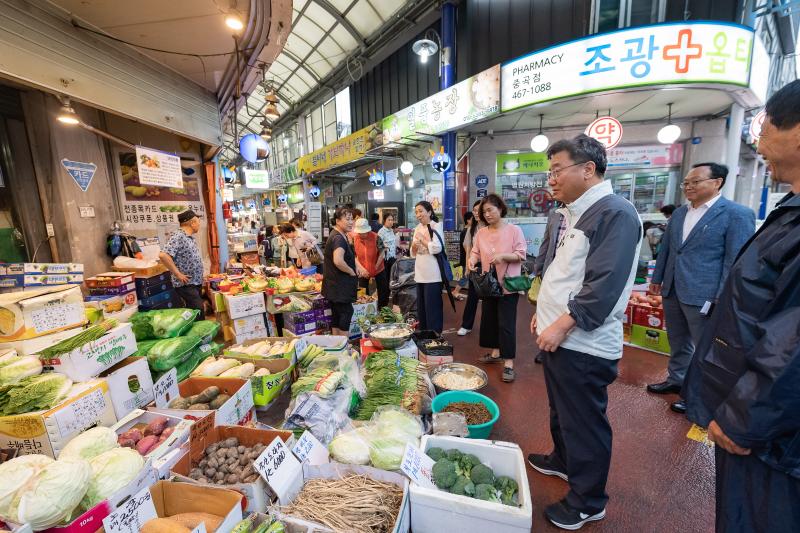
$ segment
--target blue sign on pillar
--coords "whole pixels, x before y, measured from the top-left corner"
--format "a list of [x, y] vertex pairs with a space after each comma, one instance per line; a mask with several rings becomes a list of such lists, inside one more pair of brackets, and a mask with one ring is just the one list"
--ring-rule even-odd
[[475, 184], [478, 189], [486, 189], [488, 186], [489, 180], [488, 176], [484, 175], [478, 175], [475, 179]]
[[93, 163], [89, 163], [73, 161], [62, 159], [61, 162], [62, 165], [74, 180], [84, 193], [87, 191], [93, 178], [97, 169], [97, 165]]

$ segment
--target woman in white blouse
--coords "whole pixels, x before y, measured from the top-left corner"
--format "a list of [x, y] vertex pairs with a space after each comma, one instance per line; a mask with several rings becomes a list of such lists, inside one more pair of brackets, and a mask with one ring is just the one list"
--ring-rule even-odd
[[436, 255], [442, 252], [444, 242], [441, 227], [430, 203], [426, 201], [421, 201], [415, 205], [415, 215], [419, 223], [414, 231], [411, 246], [411, 256], [415, 258], [415, 281], [417, 285], [417, 312], [421, 330], [431, 330], [441, 333], [443, 329], [442, 275]]

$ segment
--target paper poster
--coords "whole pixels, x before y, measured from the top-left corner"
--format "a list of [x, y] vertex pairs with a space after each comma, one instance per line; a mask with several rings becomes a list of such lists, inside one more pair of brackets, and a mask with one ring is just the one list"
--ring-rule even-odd
[[183, 188], [183, 182], [180, 159], [177, 155], [167, 153], [147, 148], [140, 146], [136, 146], [136, 152], [137, 166], [140, 185], [150, 185], [160, 187]]

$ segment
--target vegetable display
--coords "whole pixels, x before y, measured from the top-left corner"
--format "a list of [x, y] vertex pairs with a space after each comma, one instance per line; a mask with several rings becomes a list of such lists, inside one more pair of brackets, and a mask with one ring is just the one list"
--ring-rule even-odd
[[117, 436], [113, 430], [106, 427], [98, 426], [85, 431], [78, 435], [68, 442], [61, 452], [60, 457], [78, 457], [84, 459], [89, 460], [107, 451], [118, 447]]
[[231, 437], [220, 442], [209, 445], [204, 451], [202, 459], [193, 467], [189, 473], [190, 478], [201, 483], [221, 485], [227, 485], [243, 483], [251, 483], [257, 481], [259, 475], [253, 466], [253, 462], [262, 453], [266, 446], [262, 442], [250, 447], [240, 445], [238, 438]]
[[234, 353], [248, 355], [263, 358], [282, 358], [286, 354], [292, 351], [296, 343], [296, 340], [286, 341], [271, 341], [263, 340], [247, 346], [240, 344], [236, 345], [226, 350], [226, 353]]
[[116, 320], [111, 319], [87, 328], [75, 335], [59, 342], [39, 352], [38, 356], [43, 359], [53, 359], [70, 352], [102, 337], [109, 331], [118, 325]]
[[286, 533], [286, 527], [282, 522], [269, 516], [260, 524], [256, 526], [255, 523], [258, 517], [254, 514], [252, 514], [241, 521], [233, 528], [232, 533]]
[[200, 338], [193, 336], [178, 337], [160, 340], [151, 347], [147, 355], [147, 360], [151, 369], [157, 371], [164, 371], [173, 368], [189, 359], [193, 355], [193, 350], [201, 344]]
[[193, 310], [181, 308], [175, 309], [162, 309], [135, 313], [130, 319], [136, 340], [164, 339], [177, 337], [187, 332], [199, 314], [199, 310]]
[[220, 324], [214, 321], [206, 320], [201, 320], [194, 323], [186, 334], [189, 336], [195, 336], [201, 339], [205, 343], [209, 343], [214, 340], [220, 328]]
[[122, 447], [135, 449], [141, 456], [145, 456], [160, 446], [174, 432], [174, 426], [168, 426], [168, 418], [160, 416], [153, 419], [143, 428], [139, 425], [135, 425], [117, 437], [117, 444]]
[[103, 500], [109, 498], [129, 483], [134, 480], [144, 466], [145, 462], [141, 455], [134, 450], [122, 447], [109, 450], [89, 460], [92, 470], [92, 474], [88, 488], [81, 502], [82, 510], [88, 510]]
[[0, 488], [0, 516], [16, 519], [17, 509], [13, 504], [14, 498], [18, 491], [34, 478], [37, 473], [44, 467], [53, 462], [52, 458], [38, 454], [20, 456], [0, 464], [0, 479], [4, 480]]
[[309, 479], [290, 506], [282, 508], [282, 512], [288, 515], [322, 524], [336, 531], [344, 531], [358, 533], [383, 533], [392, 531], [400, 510], [403, 494], [402, 489], [394, 484], [375, 480], [363, 475], [348, 475], [338, 479]]
[[405, 323], [405, 318], [403, 314], [395, 311], [390, 307], [384, 307], [379, 310], [377, 314], [367, 314], [357, 319], [357, 323], [362, 330], [366, 329], [370, 326], [375, 324], [394, 323]]
[[50, 528], [67, 520], [78, 506], [89, 487], [92, 474], [92, 469], [89, 462], [78, 457], [66, 457], [53, 462], [43, 467], [28, 484], [19, 490], [15, 498], [19, 502], [17, 508], [17, 520], [22, 523], [29, 523], [34, 531]]
[[214, 533], [222, 523], [224, 519], [223, 517], [209, 513], [199, 512], [188, 512], [186, 513], [180, 513], [161, 518], [151, 519], [144, 523], [141, 528], [140, 533], [190, 533], [203, 522], [207, 533]]
[[455, 402], [447, 405], [443, 410], [443, 412], [451, 412], [463, 414], [465, 417], [468, 425], [474, 425], [483, 424], [491, 420], [492, 416], [487, 407], [482, 402]]
[[226, 402], [230, 399], [230, 395], [224, 394], [220, 394], [220, 389], [216, 386], [210, 386], [203, 390], [201, 393], [184, 398], [180, 397], [171, 401], [168, 407], [172, 409], [189, 410], [213, 410], [218, 409]]
[[313, 344], [309, 344], [298, 356], [298, 364], [301, 369], [306, 369], [317, 357], [324, 356], [326, 353], [324, 349], [319, 346]]
[[15, 356], [5, 358], [0, 367], [0, 389], [13, 386], [26, 378], [32, 377], [41, 374], [42, 370], [42, 364], [37, 357], [29, 356], [22, 357], [14, 355]]
[[423, 432], [423, 427], [418, 417], [404, 410], [396, 408], [382, 408], [373, 418], [371, 423], [357, 428], [351, 431], [341, 433], [332, 440], [329, 445], [329, 451], [335, 461], [350, 464], [371, 464], [375, 467], [386, 470], [399, 470], [405, 451], [406, 444], [419, 445], [419, 440]]
[[463, 496], [472, 497], [482, 500], [500, 503], [511, 506], [518, 506], [518, 485], [515, 480], [507, 476], [496, 476], [492, 469], [483, 463], [473, 454], [465, 454], [456, 449], [445, 450], [435, 447], [427, 450], [427, 455], [436, 461], [432, 469], [432, 475], [434, 483], [440, 490]]
[[369, 420], [380, 406], [398, 406], [420, 415], [423, 409], [423, 400], [428, 397], [429, 392], [426, 382], [426, 367], [417, 360], [412, 358], [399, 356], [395, 351], [386, 350], [370, 354], [364, 365], [367, 393], [354, 418], [358, 420]]
[[[74, 383], [67, 376], [57, 373], [49, 373], [47, 374], [39, 374], [24, 378], [12, 385], [0, 386], [0, 415], [5, 416], [20, 414], [41, 410], [53, 408], [66, 399]], [[34, 373], [33, 364], [25, 373]], [[41, 372], [41, 365], [38, 370]]]
[[330, 396], [338, 387], [346, 377], [345, 373], [340, 371], [335, 371], [324, 368], [320, 368], [312, 371], [297, 380], [291, 387], [291, 394], [293, 398], [299, 394], [305, 392], [313, 392], [317, 393], [322, 397]]

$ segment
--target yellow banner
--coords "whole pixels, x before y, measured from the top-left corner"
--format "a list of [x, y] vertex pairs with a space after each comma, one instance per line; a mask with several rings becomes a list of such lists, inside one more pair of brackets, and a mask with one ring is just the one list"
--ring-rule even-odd
[[367, 151], [382, 144], [382, 137], [381, 130], [378, 124], [373, 124], [320, 149], [300, 158], [297, 165], [299, 172], [304, 175], [320, 171], [359, 159], [364, 156]]

